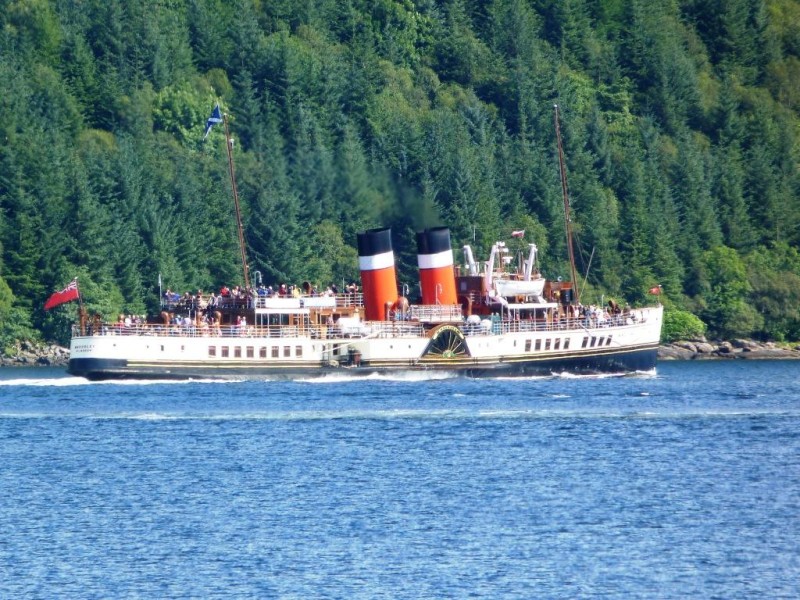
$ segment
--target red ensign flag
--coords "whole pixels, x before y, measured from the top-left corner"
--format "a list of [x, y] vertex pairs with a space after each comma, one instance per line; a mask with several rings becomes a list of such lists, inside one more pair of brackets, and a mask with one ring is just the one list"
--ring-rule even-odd
[[650, 294], [656, 295], [660, 295], [662, 293], [661, 286], [657, 286], [650, 288], [648, 292]]
[[79, 295], [77, 284], [77, 278], [75, 278], [62, 290], [51, 295], [46, 302], [43, 309], [47, 310], [68, 302], [78, 299]]
[[512, 231], [511, 236], [516, 238], [520, 238], [524, 237], [525, 231], [526, 230], [514, 230], [516, 231]]

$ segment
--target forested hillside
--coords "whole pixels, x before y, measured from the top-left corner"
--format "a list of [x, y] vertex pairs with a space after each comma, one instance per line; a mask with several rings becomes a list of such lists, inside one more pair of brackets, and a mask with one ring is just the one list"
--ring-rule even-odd
[[544, 275], [569, 277], [552, 107], [559, 104], [580, 272], [589, 274], [584, 299], [616, 297], [643, 304], [648, 288], [663, 285], [663, 301], [682, 324], [697, 315], [714, 335], [800, 340], [800, 2], [791, 0], [0, 0], [0, 333], [3, 345], [34, 332], [64, 342], [76, 305], [43, 312], [45, 298], [77, 276], [88, 309], [114, 319], [119, 312], [140, 314], [158, 305], [158, 282], [179, 292], [242, 282], [222, 127], [203, 140], [205, 122], [217, 101], [229, 116], [250, 266], [268, 283], [309, 281], [322, 285], [358, 278], [355, 233], [371, 227], [392, 226], [403, 284], [416, 282], [414, 232], [426, 226], [449, 225], [455, 248], [469, 242], [483, 258], [493, 242], [520, 228], [540, 246]]

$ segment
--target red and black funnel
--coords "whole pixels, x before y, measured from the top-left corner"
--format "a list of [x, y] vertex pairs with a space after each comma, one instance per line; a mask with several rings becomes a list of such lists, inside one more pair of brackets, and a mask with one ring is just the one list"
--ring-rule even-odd
[[395, 263], [391, 240], [391, 228], [370, 230], [357, 234], [357, 242], [365, 308], [366, 320], [386, 320], [386, 304], [393, 304], [397, 299], [397, 289]]
[[453, 256], [451, 245], [449, 228], [439, 227], [425, 230], [416, 234], [418, 249], [418, 263], [423, 304], [434, 304], [449, 305], [458, 304], [455, 280]]

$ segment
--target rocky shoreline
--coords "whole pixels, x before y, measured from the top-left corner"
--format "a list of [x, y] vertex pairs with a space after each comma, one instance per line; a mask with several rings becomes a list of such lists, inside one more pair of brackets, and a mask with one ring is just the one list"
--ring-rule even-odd
[[69, 359], [69, 349], [53, 344], [37, 344], [33, 342], [25, 341], [17, 344], [13, 355], [9, 356], [4, 355], [0, 357], [0, 367], [13, 367], [18, 366], [22, 367], [43, 366], [62, 366], [66, 367]]
[[711, 342], [703, 340], [682, 341], [660, 346], [658, 353], [658, 360], [686, 360], [709, 359], [800, 359], [800, 344], [788, 346], [779, 346], [773, 342], [760, 342], [744, 339], [736, 339], [731, 341]]
[[[752, 340], [738, 339], [730, 341], [710, 342], [704, 339], [676, 342], [658, 347], [658, 359], [663, 361], [670, 360], [746, 359], [800, 359], [800, 345], [780, 346], [772, 342], [757, 342]], [[32, 342], [20, 342], [12, 356], [0, 356], [0, 367], [66, 366], [69, 359], [69, 349], [53, 344], [36, 344]]]

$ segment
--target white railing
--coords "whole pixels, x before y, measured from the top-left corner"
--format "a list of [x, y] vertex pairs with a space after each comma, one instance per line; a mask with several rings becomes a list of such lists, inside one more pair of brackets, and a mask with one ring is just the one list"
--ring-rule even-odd
[[[353, 325], [342, 327], [338, 325], [291, 325], [247, 326], [198, 324], [153, 324], [95, 323], [87, 324], [85, 335], [90, 336], [234, 337], [269, 338], [301, 337], [314, 339], [353, 338], [376, 337], [381, 338], [404, 337], [424, 337], [427, 331], [422, 320], [403, 321], [360, 321]], [[639, 310], [629, 315], [620, 315], [600, 320], [592, 318], [575, 318], [550, 321], [542, 320], [493, 320], [487, 319], [474, 323], [466, 323], [461, 319], [449, 321], [445, 319], [437, 322], [453, 322], [466, 336], [524, 332], [581, 331], [635, 325], [646, 321], [646, 315]], [[81, 337], [79, 325], [73, 325], [72, 332], [73, 337]]]
[[[313, 295], [304, 294], [299, 296], [273, 294], [269, 296], [255, 296], [248, 298], [219, 297], [212, 309], [236, 309], [269, 308], [271, 303], [285, 303], [290, 304], [294, 301], [298, 306], [313, 307], [317, 306], [328, 307], [364, 307], [363, 294], [359, 293], [345, 293], [329, 296], [323, 294]], [[208, 308], [206, 301], [198, 302], [195, 297], [187, 298], [182, 297], [176, 301], [161, 300], [161, 309], [168, 311], [195, 311], [199, 308], [203, 310]]]
[[461, 305], [412, 305], [409, 309], [409, 319], [427, 323], [458, 322], [463, 320]]

